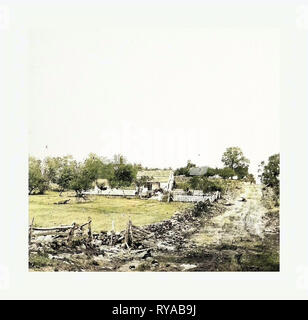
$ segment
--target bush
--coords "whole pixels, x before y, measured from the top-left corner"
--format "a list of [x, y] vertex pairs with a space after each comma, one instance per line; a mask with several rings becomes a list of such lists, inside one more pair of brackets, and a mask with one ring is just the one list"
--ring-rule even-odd
[[203, 177], [193, 177], [190, 181], [189, 183], [191, 188], [195, 190], [201, 190], [205, 193], [214, 192], [216, 191], [223, 192], [225, 191], [224, 185], [219, 181], [221, 180], [213, 179], [210, 180], [210, 179]]
[[181, 189], [185, 191], [188, 191], [190, 187], [190, 184], [187, 182], [177, 182], [176, 184], [176, 188], [179, 189]]
[[210, 205], [210, 203], [208, 202], [203, 202], [201, 201], [196, 204], [195, 205], [193, 209], [193, 214], [195, 217], [199, 217], [206, 212], [207, 212], [208, 208]]
[[201, 189], [202, 189], [204, 193], [220, 191], [218, 192], [225, 192], [224, 187], [220, 181], [218, 180], [210, 180], [204, 179], [203, 183], [202, 181]]
[[261, 181], [265, 186], [270, 187], [272, 188], [275, 193], [277, 197], [279, 197], [280, 187], [280, 157], [279, 153], [274, 155], [270, 156], [268, 160], [268, 163], [266, 165], [263, 161], [261, 164], [261, 168], [260, 171], [262, 172], [260, 176], [261, 177]]
[[189, 160], [188, 159], [186, 167], [182, 167], [175, 170], [174, 174], [175, 176], [184, 175], [188, 177], [189, 176], [189, 172], [191, 168], [196, 167], [196, 165], [194, 164]]
[[226, 179], [227, 179], [231, 178], [236, 175], [236, 173], [233, 169], [226, 167], [225, 168], [219, 169], [217, 169], [217, 173], [221, 178]]

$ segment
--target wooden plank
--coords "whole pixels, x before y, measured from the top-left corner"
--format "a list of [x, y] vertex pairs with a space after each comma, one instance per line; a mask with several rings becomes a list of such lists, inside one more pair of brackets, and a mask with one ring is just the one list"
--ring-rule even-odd
[[64, 226], [60, 227], [55, 227], [47, 228], [43, 228], [37, 227], [31, 229], [34, 231], [47, 231], [62, 230], [67, 230], [72, 228], [74, 226]]
[[34, 221], [34, 217], [33, 217], [29, 230], [29, 245], [31, 242], [32, 234]]
[[132, 227], [134, 230], [138, 230], [140, 232], [147, 234], [151, 234], [151, 232], [141, 229], [141, 228], [134, 225], [132, 225]]
[[32, 237], [36, 237], [50, 235], [65, 235], [69, 234], [67, 232], [67, 230], [65, 231], [46, 231], [38, 233], [32, 233]]

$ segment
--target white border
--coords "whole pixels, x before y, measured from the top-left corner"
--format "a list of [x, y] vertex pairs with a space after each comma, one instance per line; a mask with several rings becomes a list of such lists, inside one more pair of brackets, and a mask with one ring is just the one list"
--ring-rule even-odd
[[[308, 295], [307, 186], [307, 131], [306, 127], [307, 115], [307, 36], [305, 10], [297, 8], [295, 1], [284, 2], [280, 5], [274, 3], [258, 5], [228, 4], [217, 6], [211, 3], [186, 1], [172, 2], [148, 2], [141, 4], [133, 1], [120, 3], [104, 2], [100, 5], [93, 2], [87, 5], [83, 2], [50, 5], [51, 1], [42, 3], [11, 1], [11, 5], [4, 7], [9, 16], [0, 32], [0, 71], [0, 99], [1, 160], [0, 209], [0, 297], [4, 299], [50, 299], [199, 299], [307, 299]], [[27, 263], [27, 159], [27, 103], [27, 75], [29, 68], [27, 57], [28, 44], [27, 39], [31, 28], [94, 28], [98, 20], [103, 20], [106, 26], [133, 26], [137, 25], [167, 27], [210, 27], [279, 28], [281, 36], [281, 208], [281, 271], [277, 273], [79, 273], [29, 273]], [[11, 42], [12, 38], [20, 40], [16, 43]]]

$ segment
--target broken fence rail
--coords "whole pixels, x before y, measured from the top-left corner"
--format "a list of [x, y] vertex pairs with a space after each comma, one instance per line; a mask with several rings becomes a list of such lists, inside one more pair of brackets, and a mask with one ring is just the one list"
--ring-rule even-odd
[[[71, 240], [74, 235], [75, 231], [81, 231], [83, 232], [84, 227], [88, 225], [88, 236], [91, 240], [92, 238], [92, 232], [91, 228], [92, 220], [93, 219], [89, 218], [89, 221], [81, 225], [79, 225], [74, 222], [72, 225], [68, 226], [60, 226], [45, 228], [47, 227], [34, 227], [34, 217], [29, 227], [29, 242], [30, 244], [33, 237], [49, 235], [66, 235], [68, 236], [68, 240]], [[67, 231], [69, 231], [68, 233], [67, 235]]]

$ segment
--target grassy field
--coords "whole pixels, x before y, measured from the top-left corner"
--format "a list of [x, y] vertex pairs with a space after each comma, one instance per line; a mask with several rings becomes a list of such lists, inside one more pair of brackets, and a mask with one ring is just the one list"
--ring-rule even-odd
[[[64, 193], [61, 198], [58, 193], [50, 191], [43, 195], [33, 195], [29, 196], [29, 214], [30, 222], [34, 216], [34, 226], [47, 227], [62, 225], [69, 225], [73, 222], [80, 223], [88, 222], [88, 217], [92, 218], [93, 231], [97, 232], [110, 230], [114, 219], [116, 232], [125, 229], [129, 216], [134, 224], [138, 226], [152, 223], [168, 219], [176, 212], [192, 206], [191, 204], [177, 203], [166, 203], [153, 200], [127, 199], [115, 197], [93, 196], [89, 197], [89, 201], [85, 202], [78, 202], [72, 193]], [[66, 199], [71, 199], [69, 203], [65, 205], [55, 205], [54, 203]]]

